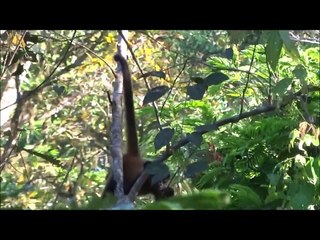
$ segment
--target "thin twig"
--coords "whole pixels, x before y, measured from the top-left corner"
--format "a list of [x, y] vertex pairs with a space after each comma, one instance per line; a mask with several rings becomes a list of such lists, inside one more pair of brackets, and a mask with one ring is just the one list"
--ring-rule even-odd
[[[268, 90], [268, 103], [271, 104], [271, 100], [272, 100], [271, 96], [272, 92], [272, 76], [271, 76], [272, 74], [268, 61], [266, 61], [266, 64], [268, 72], [268, 81], [269, 85]], [[266, 52], [266, 49], [265, 50]]]
[[30, 176], [26, 166], [25, 160], [21, 152], [19, 152], [20, 157], [21, 157], [25, 172], [27, 176], [28, 181], [30, 181]]
[[245, 86], [243, 90], [242, 96], [240, 102], [241, 106], [240, 104], [240, 110], [239, 117], [240, 117], [243, 111], [243, 107], [244, 103], [245, 94], [247, 90], [249, 83], [250, 77], [250, 73], [253, 63], [255, 55], [256, 47], [258, 43], [260, 38], [260, 33], [257, 38], [256, 45], [255, 43], [253, 51], [250, 64], [248, 73], [247, 74], [247, 80]]
[[1, 111], [7, 108], [16, 104], [21, 101], [21, 102], [25, 101], [31, 97], [34, 94], [39, 91], [41, 87], [48, 83], [55, 72], [65, 59], [66, 56], [72, 44], [71, 44], [76, 33], [76, 30], [75, 30], [71, 40], [70, 41], [69, 45], [68, 45], [66, 50], [62, 57], [59, 61], [55, 67], [45, 79], [44, 81], [43, 81], [36, 87], [30, 91], [24, 93], [21, 98], [18, 99], [13, 103], [1, 109], [0, 110]]
[[177, 80], [185, 69], [188, 61], [188, 59], [187, 59], [184, 64], [182, 68], [174, 80], [172, 86], [171, 86], [169, 91], [167, 95], [165, 100], [164, 101], [160, 110], [160, 112], [159, 116], [161, 117], [162, 112], [165, 105], [169, 97], [170, 96], [173, 89]]
[[74, 157], [68, 170], [67, 171], [67, 172], [63, 180], [58, 188], [56, 196], [52, 204], [52, 207], [53, 211], [56, 205], [56, 203], [59, 197], [59, 195], [63, 186], [63, 185], [67, 180], [70, 173], [73, 168], [76, 158], [77, 157]]
[[8, 68], [8, 66], [10, 66], [19, 48], [20, 44], [24, 38], [26, 33], [27, 33], [27, 30], [24, 30], [23, 34], [22, 34], [20, 39], [19, 40], [18, 44], [16, 46], [12, 56], [8, 64], [5, 65], [2, 74], [1, 72], [0, 80], [2, 80], [2, 76], [3, 77], [5, 73]]
[[[107, 62], [106, 60], [99, 56], [99, 55], [89, 48], [80, 43], [76, 42], [71, 43], [74, 45], [76, 45], [80, 47], [85, 49], [93, 55], [102, 61], [109, 69], [112, 73], [115, 78], [116, 76], [116, 74], [113, 69]], [[60, 34], [56, 33], [57, 34], [66, 40], [69, 40], [66, 37]]]

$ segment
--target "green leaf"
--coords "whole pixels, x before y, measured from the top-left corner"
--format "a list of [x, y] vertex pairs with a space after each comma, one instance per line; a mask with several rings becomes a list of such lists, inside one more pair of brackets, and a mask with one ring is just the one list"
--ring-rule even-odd
[[164, 146], [166, 146], [171, 140], [174, 134], [174, 130], [170, 128], [165, 128], [167, 129], [163, 129], [156, 135], [154, 143], [155, 149], [158, 150]]
[[290, 85], [291, 84], [293, 79], [291, 78], [285, 78], [283, 79], [276, 83], [276, 84], [273, 89], [273, 92], [276, 94], [281, 94], [285, 93], [287, 89]]
[[190, 97], [192, 99], [196, 100], [200, 100], [202, 99], [205, 92], [207, 88], [205, 85], [200, 83], [201, 84], [197, 84], [192, 86], [188, 86], [187, 89], [187, 93]]
[[232, 60], [233, 58], [234, 52], [233, 54], [233, 49], [231, 48], [229, 48], [225, 50], [224, 54], [226, 58]]
[[145, 171], [150, 175], [152, 175], [152, 183], [150, 184], [154, 184], [166, 178], [171, 175], [170, 174], [169, 169], [167, 165], [161, 162], [151, 162], [146, 164]]
[[21, 132], [25, 134], [21, 134], [18, 140], [17, 144], [17, 148], [20, 150], [24, 148], [27, 144], [27, 134], [25, 132]]
[[243, 209], [258, 209], [262, 207], [262, 201], [257, 193], [254, 192], [250, 187], [238, 184], [234, 184], [230, 185], [231, 193], [234, 197], [234, 201], [235, 207]]
[[190, 80], [196, 83], [203, 83], [204, 81], [204, 79], [200, 77], [191, 77]]
[[88, 210], [92, 209], [91, 210], [105, 209], [110, 208], [116, 203], [116, 199], [114, 195], [113, 197], [113, 194], [106, 194], [108, 195], [104, 198], [103, 199], [99, 196], [95, 195], [91, 197], [91, 199], [87, 205], [84, 209]]
[[208, 163], [204, 161], [197, 161], [199, 162], [192, 163], [186, 167], [185, 175], [187, 178], [191, 178], [195, 177], [198, 173], [202, 172], [208, 169]]
[[291, 206], [295, 209], [307, 209], [307, 207], [311, 204], [312, 204], [315, 192], [314, 186], [311, 184], [306, 182], [302, 182], [296, 187], [298, 187], [298, 191], [297, 191], [292, 194], [291, 195], [290, 202]]
[[305, 169], [307, 177], [311, 180], [313, 184], [317, 184], [319, 180], [320, 176], [320, 159], [310, 159], [307, 163]]
[[179, 196], [174, 197], [164, 200], [155, 202], [146, 206], [144, 209], [153, 210], [157, 209], [158, 210], [162, 209], [163, 210], [180, 210], [184, 209], [193, 210], [191, 209], [198, 210], [207, 210], [222, 209], [226, 209], [230, 203], [230, 195], [225, 192], [217, 190], [207, 190], [196, 193], [191, 195]]
[[167, 168], [167, 167], [164, 163], [160, 162], [147, 162], [145, 165], [145, 169], [146, 173], [150, 174], [148, 175], [153, 175], [158, 174], [156, 173], [162, 170]]
[[270, 65], [273, 71], [276, 71], [276, 69], [280, 55], [283, 44], [283, 43], [278, 31], [270, 31], [269, 38], [268, 36], [266, 50], [267, 61]]
[[312, 165], [314, 170], [315, 175], [319, 178], [320, 178], [320, 157], [318, 157], [318, 158], [314, 160]]
[[202, 134], [197, 132], [195, 132], [191, 134], [187, 134], [187, 137], [189, 141], [193, 144], [197, 146], [200, 146], [203, 140]]
[[58, 96], [62, 96], [60, 95], [64, 92], [65, 88], [64, 86], [61, 86], [57, 84], [56, 85], [55, 84], [53, 88], [54, 90], [58, 95]]
[[269, 177], [270, 185], [277, 186], [278, 183], [280, 179], [280, 175], [278, 174], [271, 173], [267, 175], [268, 179]]
[[229, 78], [228, 76], [220, 72], [215, 72], [217, 73], [213, 73], [208, 76], [204, 79], [204, 83], [208, 86], [215, 85], [217, 85], [223, 82], [224, 81], [228, 80]]
[[143, 101], [143, 105], [145, 105], [151, 102], [153, 102], [157, 100], [165, 94], [169, 89], [167, 86], [159, 86], [149, 90], [146, 95]]
[[289, 35], [289, 31], [287, 30], [280, 30], [279, 33], [282, 40], [288, 53], [294, 60], [298, 60], [300, 57], [299, 53], [294, 43], [290, 38]]
[[230, 42], [234, 44], [237, 44], [243, 41], [245, 38], [248, 32], [247, 30], [229, 30], [228, 33], [230, 37]]
[[304, 66], [300, 64], [298, 65], [297, 65], [293, 71], [293, 72], [296, 77], [297, 78], [303, 81], [304, 80], [305, 80], [307, 76], [307, 72]]

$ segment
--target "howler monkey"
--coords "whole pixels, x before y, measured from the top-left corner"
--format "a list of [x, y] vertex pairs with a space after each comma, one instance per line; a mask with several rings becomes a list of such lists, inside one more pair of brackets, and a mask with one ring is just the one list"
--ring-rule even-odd
[[[127, 153], [123, 155], [123, 175], [124, 193], [127, 195], [137, 179], [143, 171], [145, 166], [151, 162], [145, 161], [141, 158], [138, 145], [136, 124], [135, 117], [134, 108], [132, 87], [131, 78], [127, 62], [121, 54], [116, 54], [114, 58], [116, 62], [120, 63], [123, 76], [123, 88], [124, 94], [125, 116], [126, 122], [127, 144]], [[165, 181], [169, 179], [169, 174], [166, 179], [152, 184], [150, 175], [142, 187], [138, 194], [139, 195], [144, 195], [150, 193], [154, 195], [156, 199], [164, 198], [169, 197], [174, 195], [174, 192], [172, 188], [166, 186]], [[114, 194], [116, 183], [111, 172], [106, 185], [103, 194], [103, 198], [108, 192]]]

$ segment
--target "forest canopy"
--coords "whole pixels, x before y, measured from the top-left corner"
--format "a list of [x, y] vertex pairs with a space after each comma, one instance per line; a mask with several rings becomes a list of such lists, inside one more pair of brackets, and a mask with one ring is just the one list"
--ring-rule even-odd
[[[114, 208], [135, 209], [305, 209], [315, 210], [320, 208], [320, 83], [320, 30], [314, 30], [144, 30], [137, 31], [81, 30], [0, 30], [0, 127], [0, 209], [110, 209]], [[136, 196], [130, 204], [119, 206], [117, 196], [102, 198], [107, 178], [118, 167], [112, 163], [115, 140], [112, 132], [115, 85], [119, 70], [113, 56], [119, 51], [119, 45], [127, 59], [132, 79], [134, 107], [140, 156], [152, 162], [144, 171], [156, 182], [170, 175], [166, 184], [174, 190], [174, 196], [156, 201], [152, 195]], [[123, 124], [123, 146], [127, 142]]]

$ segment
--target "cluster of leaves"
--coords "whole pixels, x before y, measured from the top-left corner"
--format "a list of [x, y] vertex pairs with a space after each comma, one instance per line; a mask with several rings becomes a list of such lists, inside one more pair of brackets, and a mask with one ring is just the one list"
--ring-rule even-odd
[[[186, 139], [165, 164], [151, 165], [149, 172], [159, 179], [169, 171], [173, 177], [171, 184], [178, 196], [151, 204], [150, 196], [137, 199], [138, 207], [144, 209], [315, 209], [320, 207], [320, 180], [319, 127], [320, 123], [319, 88], [319, 45], [295, 41], [291, 38], [297, 32], [281, 31], [137, 31], [130, 33], [129, 41], [140, 66], [131, 63], [136, 99], [141, 99], [136, 110], [141, 151], [146, 159], [155, 158], [166, 147], [167, 151], [182, 138]], [[116, 31], [62, 31], [29, 31], [25, 33], [16, 31], [1, 31], [1, 43], [9, 50], [1, 52], [1, 64], [9, 70], [1, 72], [1, 99], [6, 91], [6, 81], [12, 78], [21, 84], [16, 89], [22, 97], [27, 93], [32, 93], [24, 105], [31, 111], [22, 111], [21, 116], [29, 116], [20, 123], [17, 142], [5, 170], [1, 172], [1, 208], [48, 209], [102, 208], [111, 203], [98, 201], [105, 182], [107, 159], [110, 154], [110, 104], [107, 93], [112, 91], [113, 74], [110, 68], [115, 67], [112, 57], [116, 48]], [[215, 122], [267, 105], [277, 106], [274, 111], [213, 127]], [[12, 134], [6, 130], [1, 134], [1, 149], [6, 149]], [[151, 86], [148, 91], [141, 78]], [[15, 55], [15, 62], [5, 62]], [[305, 36], [301, 30], [296, 37]]]

